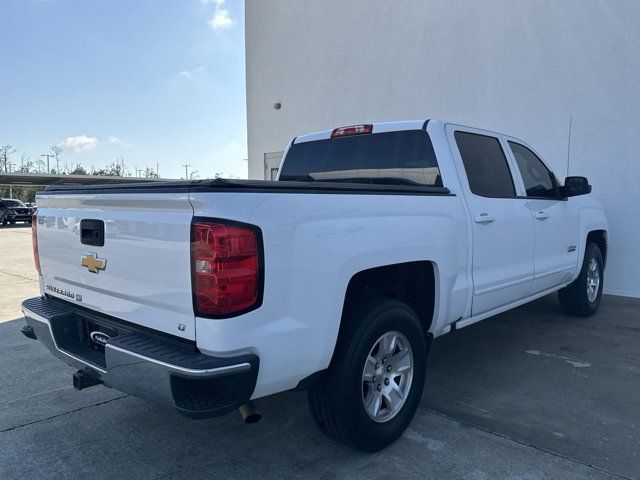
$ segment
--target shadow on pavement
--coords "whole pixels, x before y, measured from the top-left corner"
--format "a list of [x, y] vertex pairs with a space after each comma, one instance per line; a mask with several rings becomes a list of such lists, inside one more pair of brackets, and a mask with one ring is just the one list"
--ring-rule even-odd
[[631, 477], [636, 476], [640, 470], [640, 420], [637, 403], [640, 387], [640, 300], [606, 295], [597, 314], [588, 318], [571, 317], [561, 313], [555, 294], [539, 300], [437, 339], [432, 348], [423, 403], [425, 407], [461, 421], [555, 453]]
[[258, 401], [264, 419], [256, 425], [244, 425], [238, 413], [211, 420], [194, 421], [100, 385], [77, 393], [71, 389], [71, 368], [66, 367], [37, 342], [26, 339], [19, 332], [21, 318], [0, 325], [0, 381], [0, 448], [3, 452], [3, 478], [159, 478], [380, 478], [400, 475], [404, 478], [613, 478], [604, 471], [632, 477], [638, 472], [637, 390], [640, 361], [636, 346], [640, 339], [639, 302], [607, 296], [599, 314], [589, 319], [577, 319], [561, 315], [553, 296], [438, 339], [432, 348], [426, 391], [418, 415], [401, 440], [378, 455], [366, 455], [348, 450], [326, 439], [312, 423], [304, 393], [284, 393]]
[[28, 223], [17, 223], [15, 224], [11, 224], [1, 225], [0, 223], [0, 229], [17, 229], [26, 228], [30, 229], [32, 224]]

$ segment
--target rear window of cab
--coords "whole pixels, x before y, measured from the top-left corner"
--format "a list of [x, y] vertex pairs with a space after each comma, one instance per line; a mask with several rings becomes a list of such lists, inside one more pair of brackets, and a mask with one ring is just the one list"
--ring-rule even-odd
[[407, 130], [355, 135], [292, 144], [283, 163], [279, 178], [280, 181], [316, 181], [372, 183], [392, 183], [431, 186], [442, 186], [440, 173], [432, 143], [426, 130]]

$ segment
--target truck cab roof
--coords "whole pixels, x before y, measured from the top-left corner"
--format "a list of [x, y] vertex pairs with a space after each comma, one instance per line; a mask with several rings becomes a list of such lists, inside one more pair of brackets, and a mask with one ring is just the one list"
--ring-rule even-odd
[[[420, 120], [395, 121], [387, 122], [369, 123], [365, 125], [371, 125], [372, 129], [371, 133], [379, 133], [395, 131], [410, 130], [417, 130], [426, 128], [426, 124], [432, 120], [427, 119]], [[338, 128], [319, 131], [295, 137], [292, 143], [297, 144], [311, 141], [322, 140], [331, 138], [333, 132], [340, 128], [347, 128], [338, 126]], [[361, 124], [355, 124], [352, 126], [358, 126]]]

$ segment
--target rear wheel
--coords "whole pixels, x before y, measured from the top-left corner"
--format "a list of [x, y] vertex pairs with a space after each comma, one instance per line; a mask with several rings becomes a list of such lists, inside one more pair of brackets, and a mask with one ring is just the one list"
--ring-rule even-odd
[[405, 430], [414, 416], [422, 395], [426, 370], [427, 341], [419, 320], [413, 311], [403, 303], [390, 299], [370, 298], [348, 309], [343, 320], [346, 324], [337, 344], [333, 361], [326, 376], [308, 391], [310, 409], [315, 422], [328, 437], [355, 449], [367, 452], [375, 452], [395, 441]]
[[587, 246], [580, 274], [576, 280], [566, 287], [558, 292], [560, 304], [563, 311], [569, 315], [585, 317], [590, 316], [596, 312], [600, 304], [603, 286], [603, 277], [604, 271], [602, 254], [598, 246], [590, 242]]

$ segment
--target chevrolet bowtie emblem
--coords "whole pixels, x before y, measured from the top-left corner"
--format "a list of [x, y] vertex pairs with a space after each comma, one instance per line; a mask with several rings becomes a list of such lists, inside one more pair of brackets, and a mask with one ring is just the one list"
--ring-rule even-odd
[[105, 270], [107, 261], [97, 258], [97, 254], [87, 254], [82, 256], [81, 262], [81, 266], [87, 267], [88, 271], [92, 273], [99, 273], [100, 270]]

